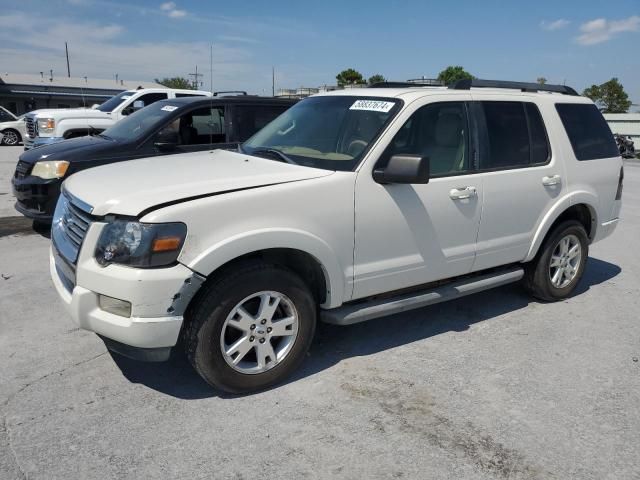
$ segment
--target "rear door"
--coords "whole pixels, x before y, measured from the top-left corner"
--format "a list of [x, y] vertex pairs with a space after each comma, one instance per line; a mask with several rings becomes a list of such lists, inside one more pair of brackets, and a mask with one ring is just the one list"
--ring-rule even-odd
[[479, 147], [478, 167], [483, 176], [483, 211], [478, 235], [476, 259], [473, 267], [475, 271], [521, 261], [526, 257], [538, 225], [555, 202], [566, 190], [564, 164], [560, 160], [560, 152], [553, 151], [549, 145], [558, 143], [549, 141], [550, 130], [546, 128], [541, 110], [552, 108], [545, 102], [536, 103], [533, 97], [526, 100], [519, 96], [513, 101], [505, 101], [503, 96], [498, 97], [475, 93], [472, 107], [479, 131]]

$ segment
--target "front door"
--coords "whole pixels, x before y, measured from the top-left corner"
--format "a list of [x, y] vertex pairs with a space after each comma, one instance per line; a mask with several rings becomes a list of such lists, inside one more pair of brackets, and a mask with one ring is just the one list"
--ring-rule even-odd
[[362, 168], [357, 177], [355, 191], [355, 237], [353, 298], [360, 298], [469, 273], [473, 265], [482, 204], [483, 185], [481, 176], [476, 172], [472, 154], [474, 141], [470, 136], [468, 102], [458, 101], [443, 101], [413, 106], [407, 109], [397, 121], [400, 126], [389, 145], [376, 163], [375, 168], [383, 167], [393, 154], [414, 154], [430, 158], [431, 177], [428, 184], [378, 184], [372, 179], [371, 168]]

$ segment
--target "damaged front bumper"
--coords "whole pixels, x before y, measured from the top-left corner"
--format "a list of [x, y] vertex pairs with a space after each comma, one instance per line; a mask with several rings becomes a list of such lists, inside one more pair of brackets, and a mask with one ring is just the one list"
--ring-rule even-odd
[[[50, 273], [57, 292], [73, 320], [79, 327], [94, 332], [102, 337], [109, 349], [128, 357], [145, 360], [160, 361], [168, 359], [172, 347], [177, 343], [183, 321], [183, 312], [205, 279], [180, 263], [169, 268], [139, 269], [116, 265], [101, 268], [93, 257], [93, 251], [81, 251], [76, 268], [68, 264], [56, 252], [53, 245], [50, 255]], [[131, 303], [130, 316], [126, 317], [104, 310], [99, 303], [101, 295]], [[88, 234], [98, 235], [96, 230]]]

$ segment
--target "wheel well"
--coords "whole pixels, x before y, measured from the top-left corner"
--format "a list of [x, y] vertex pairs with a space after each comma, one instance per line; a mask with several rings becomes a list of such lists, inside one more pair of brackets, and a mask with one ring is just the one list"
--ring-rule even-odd
[[316, 258], [306, 252], [299, 250], [287, 248], [272, 248], [253, 252], [234, 259], [226, 263], [209, 275], [208, 279], [221, 274], [226, 270], [232, 268], [239, 263], [255, 260], [285, 266], [300, 276], [304, 282], [308, 285], [318, 304], [325, 303], [327, 295], [327, 285], [323, 268]]
[[596, 230], [595, 225], [596, 217], [591, 208], [585, 204], [578, 204], [572, 206], [563, 212], [554, 222], [551, 226], [547, 234], [547, 235], [559, 224], [568, 220], [575, 220], [581, 223], [584, 227], [590, 240], [592, 240]]
[[7, 128], [1, 131], [0, 132], [0, 133], [4, 133], [10, 131], [16, 133], [18, 136], [19, 140], [22, 140], [22, 137], [19, 131], [13, 128]]

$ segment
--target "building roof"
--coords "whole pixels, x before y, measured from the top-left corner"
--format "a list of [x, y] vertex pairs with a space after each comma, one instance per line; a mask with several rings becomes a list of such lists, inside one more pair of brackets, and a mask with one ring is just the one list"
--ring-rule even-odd
[[25, 86], [72, 88], [108, 90], [120, 90], [137, 89], [138, 87], [149, 88], [166, 88], [161, 85], [153, 82], [130, 80], [119, 80], [116, 83], [115, 79], [97, 79], [81, 77], [68, 77], [60, 75], [54, 75], [51, 81], [49, 73], [45, 72], [43, 76], [39, 74], [28, 74], [0, 73], [0, 84], [5, 84]]
[[603, 113], [605, 120], [610, 121], [625, 121], [640, 122], [640, 113]]

